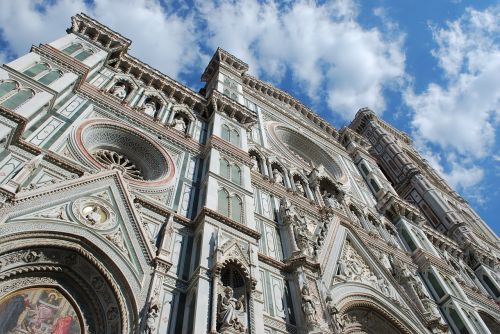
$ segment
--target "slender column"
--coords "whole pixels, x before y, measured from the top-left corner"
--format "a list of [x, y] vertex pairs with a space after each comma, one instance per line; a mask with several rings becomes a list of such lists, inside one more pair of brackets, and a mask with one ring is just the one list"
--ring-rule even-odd
[[288, 175], [289, 173], [287, 169], [285, 169], [283, 173], [285, 175], [283, 175], [285, 182], [286, 189], [287, 188], [291, 188], [291, 183], [290, 179]]

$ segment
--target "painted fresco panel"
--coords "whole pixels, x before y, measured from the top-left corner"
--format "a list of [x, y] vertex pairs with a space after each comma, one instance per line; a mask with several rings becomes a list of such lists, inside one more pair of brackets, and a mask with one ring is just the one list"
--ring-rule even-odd
[[23, 334], [27, 333], [40, 334], [50, 333], [53, 334], [73, 334], [82, 333], [80, 325], [80, 321], [73, 307], [67, 299], [57, 289], [40, 287], [20, 290], [3, 298], [0, 302], [0, 333], [7, 334]]

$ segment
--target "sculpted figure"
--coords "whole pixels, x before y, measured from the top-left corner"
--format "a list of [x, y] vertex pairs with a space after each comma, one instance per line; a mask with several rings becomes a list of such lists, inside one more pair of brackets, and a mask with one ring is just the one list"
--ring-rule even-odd
[[299, 192], [303, 194], [305, 193], [304, 190], [304, 189], [300, 181], [295, 181], [295, 186], [298, 192]]
[[317, 314], [313, 297], [310, 294], [309, 290], [306, 285], [304, 285], [301, 291], [302, 303], [302, 309], [305, 315], [306, 320], [309, 324], [313, 324], [317, 323]]
[[157, 110], [156, 104], [151, 100], [149, 100], [144, 104], [143, 108], [143, 112], [147, 114], [147, 115], [154, 116]]
[[113, 95], [114, 96], [121, 100], [124, 100], [126, 97], [128, 93], [126, 88], [124, 84], [122, 83], [117, 82], [113, 87], [111, 91], [111, 92]]
[[259, 172], [258, 161], [256, 157], [252, 155], [251, 158], [252, 165], [251, 170], [254, 171]]
[[185, 134], [187, 127], [185, 120], [180, 116], [176, 116], [173, 121], [173, 128]]
[[100, 223], [101, 219], [101, 216], [99, 212], [99, 208], [97, 206], [93, 206], [91, 211], [85, 216], [85, 219], [92, 225], [94, 225]]
[[151, 305], [147, 315], [145, 328], [144, 329], [143, 334], [156, 334], [157, 331], [156, 320], [158, 317], [158, 305], [156, 304], [152, 304], [154, 305]]
[[311, 255], [312, 253], [311, 247], [309, 242], [310, 234], [309, 230], [307, 228], [307, 224], [304, 219], [303, 223], [302, 221], [295, 221], [293, 226], [294, 228], [294, 232], [296, 243], [302, 254], [307, 255]]
[[323, 193], [322, 197], [324, 202], [327, 207], [334, 208], [338, 208], [339, 206], [339, 204], [334, 195], [330, 193], [325, 190]]
[[218, 320], [221, 330], [231, 328], [241, 332], [245, 330], [243, 325], [238, 318], [237, 311], [244, 312], [244, 307], [243, 303], [244, 295], [237, 299], [233, 297], [233, 291], [231, 287], [224, 287], [224, 294], [219, 296], [219, 303]]
[[276, 169], [273, 169], [273, 176], [276, 183], [284, 184], [283, 183], [283, 179], [282, 175], [280, 171]]

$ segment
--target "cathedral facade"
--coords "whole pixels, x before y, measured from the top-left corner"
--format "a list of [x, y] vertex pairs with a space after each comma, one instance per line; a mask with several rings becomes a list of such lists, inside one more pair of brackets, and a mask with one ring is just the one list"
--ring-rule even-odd
[[146, 333], [150, 334], [231, 333], [279, 334], [284, 333], [500, 333], [500, 311], [499, 238], [474, 211], [430, 166], [414, 148], [411, 139], [366, 108], [360, 109], [350, 125], [338, 130], [289, 94], [248, 74], [248, 64], [218, 48], [200, 78], [206, 85], [197, 93], [127, 53], [132, 41], [82, 13], [73, 17], [67, 35], [51, 43], [33, 46], [28, 54], [0, 67], [0, 333]]

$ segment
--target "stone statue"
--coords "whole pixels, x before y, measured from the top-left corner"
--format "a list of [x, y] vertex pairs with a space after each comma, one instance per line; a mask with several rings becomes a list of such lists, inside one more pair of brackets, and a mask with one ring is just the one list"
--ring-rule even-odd
[[146, 114], [150, 116], [154, 116], [157, 111], [157, 107], [155, 103], [151, 100], [148, 100], [144, 105], [142, 109], [142, 111]]
[[224, 287], [223, 294], [219, 295], [219, 301], [218, 318], [219, 328], [223, 333], [225, 329], [230, 329], [235, 330], [241, 332], [245, 331], [244, 325], [240, 321], [238, 317], [237, 311], [245, 312], [243, 303], [244, 295], [237, 299], [233, 297], [233, 289], [230, 287]]
[[332, 332], [335, 334], [340, 334], [345, 326], [345, 319], [343, 322], [343, 317], [339, 317], [339, 310], [338, 310], [336, 305], [333, 301], [331, 295], [328, 294], [326, 298], [326, 307], [327, 311], [330, 316], [331, 323], [333, 326], [334, 331]]
[[379, 259], [382, 264], [388, 271], [392, 273], [393, 269], [388, 256], [385, 253], [381, 252], [380, 251], [379, 258]]
[[308, 324], [316, 324], [317, 322], [317, 311], [316, 311], [314, 299], [310, 294], [308, 287], [304, 285], [301, 291], [302, 303], [302, 309], [304, 313], [306, 320]]
[[273, 169], [273, 176], [276, 183], [284, 184], [283, 183], [283, 179], [282, 175], [280, 171], [276, 169]]
[[150, 306], [146, 319], [145, 327], [143, 331], [143, 334], [156, 334], [157, 330], [156, 322], [158, 317], [158, 305], [155, 303]]
[[429, 296], [425, 290], [422, 283], [419, 279], [414, 278], [413, 280], [414, 280], [413, 284], [412, 284], [416, 294], [418, 297], [418, 298], [422, 299], [429, 298]]
[[111, 91], [112, 95], [116, 97], [121, 100], [124, 100], [126, 97], [128, 93], [125, 84], [118, 82], [116, 82], [113, 87]]
[[339, 208], [339, 203], [336, 199], [334, 195], [324, 190], [322, 196], [325, 206], [332, 208]]
[[252, 155], [251, 157], [252, 167], [251, 165], [251, 170], [254, 171], [259, 172], [258, 161], [256, 157]]
[[305, 194], [304, 189], [300, 181], [295, 181], [295, 186], [298, 192], [303, 193], [301, 194]]
[[173, 121], [173, 128], [183, 133], [185, 133], [187, 128], [186, 122], [185, 122], [184, 118], [180, 116], [176, 116]]
[[301, 252], [305, 255], [311, 255], [312, 253], [310, 247], [309, 240], [310, 236], [310, 232], [308, 231], [306, 223], [301, 223], [300, 221], [294, 223], [294, 234], [297, 245]]

